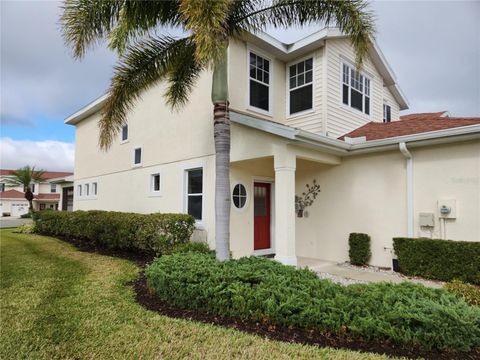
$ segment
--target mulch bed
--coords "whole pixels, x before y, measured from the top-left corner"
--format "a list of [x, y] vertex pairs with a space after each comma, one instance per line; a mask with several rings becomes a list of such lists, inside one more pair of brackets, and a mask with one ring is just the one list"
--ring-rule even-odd
[[[147, 285], [143, 271], [136, 280], [131, 283], [135, 291], [136, 301], [147, 309], [172, 318], [191, 320], [236, 329], [248, 333], [280, 341], [340, 349], [344, 349], [403, 357], [415, 359], [419, 358], [441, 360], [455, 360], [459, 359], [472, 360], [480, 360], [480, 349], [476, 349], [466, 353], [454, 352], [426, 351], [416, 347], [407, 347], [386, 342], [378, 342], [355, 340], [340, 336], [325, 334], [315, 331], [268, 324], [230, 317], [223, 317], [201, 311], [177, 308], [161, 301], [153, 295]], [[80, 251], [91, 252], [117, 257], [133, 261], [143, 269], [155, 258], [151, 255], [94, 247], [73, 240], [61, 239], [72, 244]]]

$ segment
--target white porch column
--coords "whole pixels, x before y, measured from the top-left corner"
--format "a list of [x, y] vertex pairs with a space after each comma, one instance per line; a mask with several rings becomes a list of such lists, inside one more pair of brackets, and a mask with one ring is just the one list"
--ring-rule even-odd
[[280, 152], [275, 154], [274, 158], [275, 182], [275, 259], [283, 264], [296, 266], [297, 262], [295, 246], [295, 223], [296, 219], [295, 208], [295, 181], [296, 159], [296, 155], [286, 148], [282, 148]]

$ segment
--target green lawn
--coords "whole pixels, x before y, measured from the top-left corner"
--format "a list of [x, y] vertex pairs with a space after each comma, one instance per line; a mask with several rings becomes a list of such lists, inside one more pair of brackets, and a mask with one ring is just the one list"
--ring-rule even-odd
[[138, 268], [129, 261], [76, 251], [72, 246], [55, 239], [36, 235], [16, 234], [9, 230], [0, 230], [1, 275], [0, 298], [1, 333], [0, 359], [30, 358], [39, 359], [66, 358], [70, 359], [93, 358], [101, 359], [112, 358], [165, 358], [169, 359], [190, 358], [208, 358], [219, 359], [236, 358], [269, 359], [304, 358], [347, 359], [383, 359], [387, 357], [368, 354], [278, 342], [243, 333], [235, 330], [194, 322], [169, 318], [144, 309], [134, 301], [133, 291], [126, 283], [135, 278]]

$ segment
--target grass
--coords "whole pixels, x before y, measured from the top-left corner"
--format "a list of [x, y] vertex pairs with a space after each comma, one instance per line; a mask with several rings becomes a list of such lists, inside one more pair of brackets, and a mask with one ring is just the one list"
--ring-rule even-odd
[[22, 359], [26, 358], [45, 359], [65, 358], [72, 359], [94, 358], [101, 359], [141, 358], [146, 359], [156, 358], [175, 359], [187, 358], [198, 359], [202, 358], [217, 359], [235, 358], [254, 359], [387, 359], [384, 356], [279, 342], [216, 326], [184, 320], [172, 319], [144, 309], [134, 301], [134, 293], [128, 283], [135, 278], [139, 270], [134, 264], [128, 261], [95, 254], [80, 252], [70, 245], [53, 238], [27, 234], [17, 234], [8, 229], [0, 231], [1, 278], [0, 287], [1, 318], [0, 359]]

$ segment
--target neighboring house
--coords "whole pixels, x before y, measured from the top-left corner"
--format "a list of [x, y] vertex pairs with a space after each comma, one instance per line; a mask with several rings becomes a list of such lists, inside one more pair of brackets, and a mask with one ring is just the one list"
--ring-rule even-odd
[[[73, 173], [67, 172], [54, 172], [48, 171], [44, 173], [45, 182], [32, 184], [32, 191], [34, 195], [34, 210], [52, 209], [56, 210], [63, 209], [61, 204], [63, 195], [65, 194], [69, 184], [73, 192]], [[0, 216], [19, 216], [28, 213], [29, 206], [28, 202], [25, 198], [23, 187], [10, 187], [5, 184], [5, 179], [8, 178], [13, 170], [6, 170], [2, 169], [0, 172]], [[65, 181], [66, 177], [72, 177], [70, 181]]]
[[[352, 232], [367, 232], [372, 238], [372, 264], [390, 267], [392, 258], [392, 236], [421, 236], [444, 237], [456, 240], [480, 240], [480, 141], [480, 118], [470, 119], [445, 118], [440, 114], [400, 120], [399, 112], [408, 108], [407, 102], [378, 46], [374, 43], [361, 72], [354, 68], [355, 55], [348, 39], [336, 30], [326, 28], [293, 44], [284, 44], [266, 34], [252, 35], [231, 42], [228, 49], [231, 129], [231, 249], [234, 257], [249, 255], [274, 255], [282, 263], [293, 264], [309, 259], [344, 261], [348, 260], [348, 235]], [[214, 217], [215, 158], [211, 99], [211, 73], [203, 73], [187, 104], [182, 110], [172, 112], [163, 99], [165, 86], [160, 84], [145, 92], [130, 114], [117, 140], [107, 152], [98, 150], [98, 122], [106, 95], [67, 118], [65, 122], [76, 126], [75, 187], [74, 209], [99, 209], [145, 213], [158, 212], [183, 212], [192, 214], [197, 220], [196, 237], [205, 239], [214, 247]], [[303, 217], [296, 217], [295, 200], [315, 178], [322, 191]], [[440, 215], [441, 205], [451, 206], [450, 214]]]

